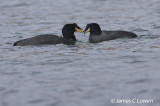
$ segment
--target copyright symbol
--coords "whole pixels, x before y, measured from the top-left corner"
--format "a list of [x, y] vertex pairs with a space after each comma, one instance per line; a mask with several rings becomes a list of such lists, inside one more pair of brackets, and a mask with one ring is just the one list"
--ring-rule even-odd
[[111, 103], [115, 103], [115, 99], [111, 99]]

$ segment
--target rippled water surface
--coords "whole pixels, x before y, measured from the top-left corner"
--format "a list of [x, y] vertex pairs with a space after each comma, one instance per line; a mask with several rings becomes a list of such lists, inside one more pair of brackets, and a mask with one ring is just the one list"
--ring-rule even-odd
[[[160, 0], [78, 0], [9, 0], [0, 0], [0, 106], [152, 106], [159, 106], [160, 102], [160, 33]], [[78, 41], [75, 45], [69, 46], [61, 44], [57, 45], [39, 46], [13, 47], [13, 43], [18, 40], [34, 36], [40, 34], [53, 33], [60, 35], [63, 24], [75, 22], [84, 29], [87, 23], [98, 22], [103, 30], [124, 30], [131, 31], [138, 34], [138, 38], [132, 39], [120, 39], [93, 44], [88, 42], [88, 34], [84, 36], [80, 33], [75, 33]], [[135, 98], [144, 99], [152, 99], [155, 101], [151, 104], [138, 104], [128, 103], [119, 104], [111, 103], [111, 99], [118, 99], [131, 99]]]

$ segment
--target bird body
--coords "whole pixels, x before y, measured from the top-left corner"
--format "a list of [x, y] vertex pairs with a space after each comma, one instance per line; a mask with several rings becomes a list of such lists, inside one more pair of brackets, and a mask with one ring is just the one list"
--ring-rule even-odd
[[18, 45], [22, 46], [31, 45], [36, 45], [51, 44], [56, 44], [63, 43], [64, 42], [64, 38], [62, 37], [61, 37], [54, 35], [48, 34], [44, 34], [46, 35], [37, 35], [37, 36], [25, 39], [15, 42], [13, 46], [17, 46]]
[[89, 37], [89, 41], [93, 43], [94, 42], [100, 42], [104, 41], [113, 40], [119, 38], [130, 38], [137, 37], [137, 35], [131, 32], [123, 31], [119, 31], [121, 30], [117, 31], [103, 31], [99, 34], [98, 35], [96, 34], [91, 33]]

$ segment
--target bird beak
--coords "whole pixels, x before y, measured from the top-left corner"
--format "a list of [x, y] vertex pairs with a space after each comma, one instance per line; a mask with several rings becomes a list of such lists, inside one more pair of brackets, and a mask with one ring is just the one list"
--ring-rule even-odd
[[83, 31], [85, 35], [87, 32], [90, 32], [90, 28], [88, 28], [88, 29]]
[[82, 33], [83, 33], [82, 29], [80, 29], [76, 27], [75, 26], [75, 31]]

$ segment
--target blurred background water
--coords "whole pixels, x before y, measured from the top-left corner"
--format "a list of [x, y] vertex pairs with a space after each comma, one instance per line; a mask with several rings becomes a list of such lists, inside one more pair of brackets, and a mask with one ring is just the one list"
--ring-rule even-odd
[[[160, 34], [160, 0], [78, 0], [8, 0], [0, 0], [0, 106], [138, 106], [159, 106], [160, 102], [160, 88], [159, 84], [160, 80]], [[84, 29], [87, 23], [98, 22], [103, 30], [122, 30], [131, 31], [139, 35], [137, 39], [120, 39], [93, 44], [88, 42], [88, 34], [84, 36], [80, 33], [75, 33], [78, 41], [75, 45], [69, 46], [61, 44], [55, 45], [36, 46], [16, 47], [12, 46], [15, 41], [41, 34], [55, 33], [60, 36], [62, 27], [67, 23], [71, 23], [75, 22]], [[135, 98], [144, 99], [152, 99], [155, 101], [151, 104], [129, 104], [125, 103], [121, 104], [111, 103], [111, 99], [118, 99], [131, 99]]]

